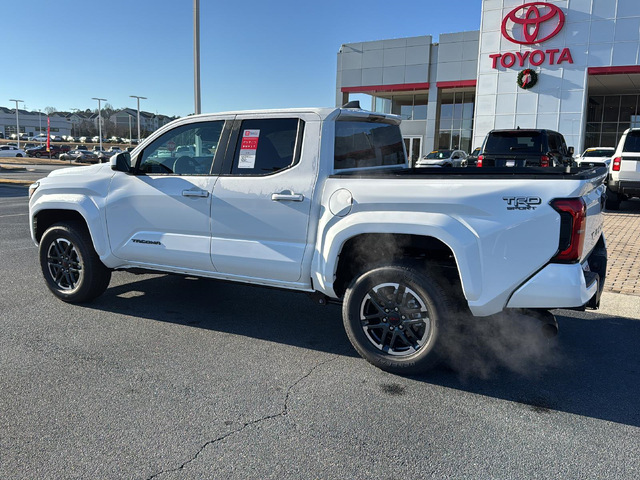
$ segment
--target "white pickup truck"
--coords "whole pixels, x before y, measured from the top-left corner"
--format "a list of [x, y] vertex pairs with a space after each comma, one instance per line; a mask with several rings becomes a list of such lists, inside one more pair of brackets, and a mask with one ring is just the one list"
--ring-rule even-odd
[[[605, 277], [606, 259], [602, 212], [605, 169], [519, 168], [448, 169], [408, 169], [399, 117], [368, 112], [356, 108], [254, 111], [190, 116], [164, 126], [131, 152], [116, 154], [108, 164], [57, 170], [30, 187], [30, 225], [33, 241], [39, 246], [41, 269], [49, 289], [64, 302], [86, 302], [104, 293], [114, 268], [176, 273], [306, 292], [319, 304], [342, 303], [345, 329], [356, 350], [371, 363], [390, 372], [415, 373], [430, 367], [437, 358], [448, 326], [464, 318], [489, 316], [507, 309], [528, 309], [543, 313], [552, 308], [597, 308]], [[181, 146], [189, 146], [191, 155], [180, 156]]]

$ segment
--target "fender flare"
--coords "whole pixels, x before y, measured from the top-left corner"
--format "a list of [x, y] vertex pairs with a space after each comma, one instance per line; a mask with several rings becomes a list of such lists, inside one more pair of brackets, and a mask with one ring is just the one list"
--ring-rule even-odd
[[482, 290], [482, 263], [479, 246], [479, 239], [470, 228], [454, 218], [445, 214], [424, 212], [404, 212], [358, 212], [343, 218], [334, 217], [325, 224], [317, 239], [314, 260], [314, 282], [316, 289], [331, 297], [337, 298], [333, 284], [340, 254], [347, 241], [361, 234], [371, 233], [390, 234], [409, 234], [435, 238], [449, 247], [453, 253], [465, 296], [468, 301], [478, 300]]
[[30, 227], [32, 240], [37, 244], [34, 228], [34, 219], [40, 212], [50, 210], [68, 210], [78, 212], [83, 218], [89, 231], [96, 253], [102, 258], [109, 255], [110, 251], [108, 239], [106, 235], [105, 222], [100, 208], [91, 197], [81, 194], [57, 193], [41, 195], [30, 207]]

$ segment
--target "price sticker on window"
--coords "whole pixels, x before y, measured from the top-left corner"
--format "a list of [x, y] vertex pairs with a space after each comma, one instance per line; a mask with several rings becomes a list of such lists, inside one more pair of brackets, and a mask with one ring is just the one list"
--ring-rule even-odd
[[240, 150], [238, 168], [246, 168], [251, 169], [255, 167], [256, 154], [259, 138], [260, 129], [253, 129], [251, 130], [243, 130], [242, 139]]

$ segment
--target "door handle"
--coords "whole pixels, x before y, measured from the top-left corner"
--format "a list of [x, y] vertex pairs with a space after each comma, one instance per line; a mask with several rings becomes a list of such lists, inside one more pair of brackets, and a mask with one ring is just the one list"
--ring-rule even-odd
[[200, 190], [183, 190], [182, 192], [182, 196], [189, 197], [196, 197], [205, 198], [209, 196], [209, 192], [208, 191]]
[[284, 191], [279, 193], [272, 193], [272, 201], [288, 201], [301, 202], [305, 199], [303, 194], [294, 193], [291, 191]]

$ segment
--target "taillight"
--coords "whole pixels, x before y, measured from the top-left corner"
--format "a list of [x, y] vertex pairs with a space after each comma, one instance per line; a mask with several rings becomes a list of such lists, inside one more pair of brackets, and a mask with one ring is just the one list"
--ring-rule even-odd
[[544, 155], [541, 158], [541, 167], [549, 167], [549, 162], [550, 158], [548, 156]]
[[552, 261], [563, 263], [574, 263], [579, 261], [582, 255], [586, 230], [586, 204], [582, 198], [572, 198], [570, 199], [558, 199], [551, 202], [551, 206], [560, 214], [561, 220], [559, 245], [558, 254], [554, 257]]
[[479, 155], [477, 159], [476, 167], [482, 167], [483, 165], [483, 161], [484, 157], [483, 155]]
[[620, 171], [621, 167], [621, 162], [622, 158], [621, 157], [617, 157], [613, 159], [613, 163], [612, 170], [615, 171]]

